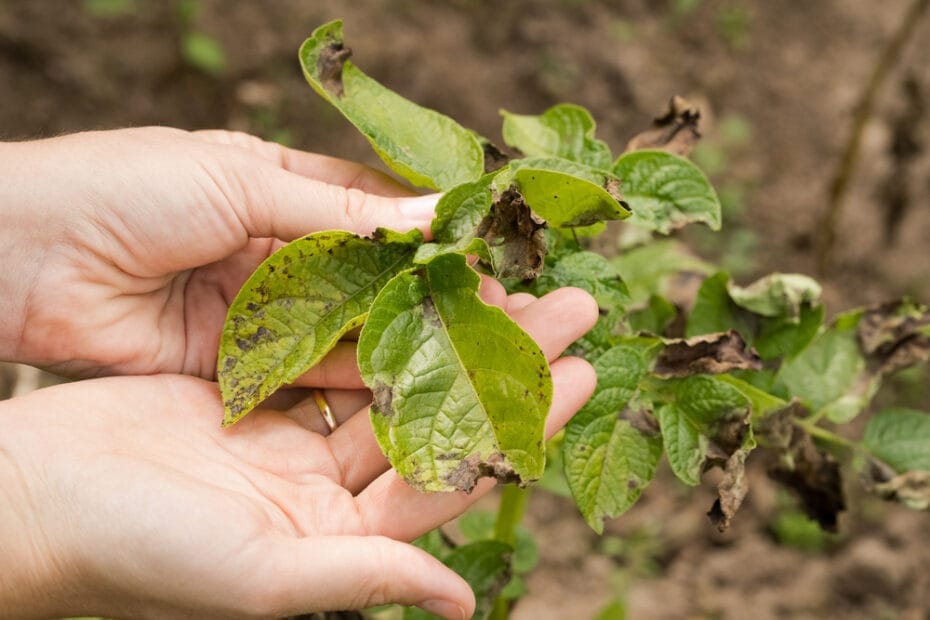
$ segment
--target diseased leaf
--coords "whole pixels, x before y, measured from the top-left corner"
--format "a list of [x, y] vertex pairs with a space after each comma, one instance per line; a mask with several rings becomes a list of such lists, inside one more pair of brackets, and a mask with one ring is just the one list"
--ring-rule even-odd
[[742, 449], [737, 449], [723, 464], [724, 476], [718, 484], [718, 497], [707, 515], [713, 525], [721, 532], [727, 531], [734, 516], [741, 506], [749, 487], [745, 469], [745, 461], [749, 451]]
[[662, 378], [683, 377], [703, 373], [717, 374], [739, 369], [761, 369], [761, 360], [755, 352], [747, 347], [745, 342], [738, 332], [731, 330], [726, 332], [685, 339], [669, 340], [658, 358], [653, 373]]
[[[512, 548], [507, 544], [494, 540], [483, 540], [460, 546], [454, 549], [443, 559], [443, 563], [458, 574], [471, 586], [476, 598], [476, 609], [473, 617], [477, 619], [485, 618], [490, 610], [494, 600], [511, 579], [511, 560]], [[405, 609], [404, 620], [431, 620], [439, 617], [413, 607]]]
[[880, 459], [900, 473], [912, 470], [930, 471], [930, 414], [911, 409], [894, 408], [883, 410], [869, 420], [863, 438], [864, 445], [874, 456]]
[[419, 106], [388, 89], [366, 75], [347, 59], [352, 53], [343, 43], [342, 21], [333, 21], [316, 29], [300, 48], [299, 57], [305, 77], [317, 93], [340, 111], [369, 141], [388, 166], [413, 184], [439, 190], [447, 190], [461, 183], [477, 180], [484, 172], [484, 150], [474, 134], [442, 114]]
[[857, 327], [857, 335], [864, 351], [868, 357], [871, 366], [881, 373], [888, 373], [921, 362], [930, 361], [930, 311], [926, 307], [907, 300], [903, 300], [870, 307], [864, 311]]
[[493, 175], [489, 174], [474, 182], [464, 183], [443, 194], [436, 205], [436, 214], [431, 225], [433, 242], [423, 244], [418, 250], [414, 260], [417, 264], [424, 264], [441, 254], [452, 253], [475, 254], [488, 261], [492, 258], [486, 242], [476, 236], [482, 223], [488, 216], [492, 207], [492, 196], [490, 188]]
[[557, 157], [585, 164], [595, 168], [608, 169], [611, 163], [612, 156], [609, 148], [605, 142], [594, 138], [596, 124], [589, 112], [580, 106], [572, 104], [559, 104], [548, 109], [540, 115], [520, 115], [502, 111], [504, 121], [502, 130], [505, 143], [530, 157]]
[[805, 513], [817, 522], [825, 531], [835, 532], [837, 528], [838, 513], [846, 509], [842, 488], [842, 480], [838, 463], [827, 453], [816, 446], [808, 433], [795, 424], [791, 424], [788, 444], [781, 454], [779, 462], [769, 470], [770, 477], [784, 485], [796, 494]]
[[481, 221], [474, 235], [486, 243], [491, 259], [491, 265], [495, 275], [500, 278], [534, 279], [542, 272], [546, 253], [545, 222], [531, 211], [520, 192], [514, 189], [508, 189], [495, 198], [489, 214]]
[[687, 156], [701, 137], [698, 128], [700, 113], [699, 108], [683, 97], [675, 95], [669, 102], [667, 111], [661, 116], [653, 120], [651, 128], [635, 136], [627, 143], [626, 152], [642, 149], [662, 149], [680, 156]]
[[224, 426], [234, 423], [283, 385], [292, 382], [322, 359], [346, 332], [361, 325], [376, 294], [394, 275], [409, 267], [422, 235], [417, 231], [401, 234], [379, 229], [372, 238], [362, 238], [349, 232], [337, 231], [315, 233], [286, 245], [263, 262], [242, 288], [230, 306], [220, 342], [217, 373], [225, 407]]
[[599, 379], [593, 398], [567, 423], [563, 445], [563, 456], [566, 478], [576, 503], [589, 525], [599, 533], [603, 532], [603, 519], [620, 515], [634, 504], [654, 475], [662, 450], [662, 439], [649, 413], [627, 410], [628, 403], [636, 392], [639, 381], [648, 372], [657, 342], [639, 338], [611, 348], [593, 363]]
[[547, 360], [535, 342], [498, 308], [485, 305], [477, 296], [479, 277], [458, 253], [439, 256], [422, 268], [400, 274], [385, 286], [374, 302], [358, 342], [358, 359], [362, 377], [373, 392], [371, 418], [376, 438], [393, 466], [413, 487], [423, 491], [472, 491], [479, 477], [492, 476], [501, 481], [524, 484], [539, 478], [544, 469], [544, 423], [551, 401], [552, 387]]
[[882, 482], [875, 484], [870, 490], [884, 499], [901, 503], [914, 510], [930, 510], [930, 471], [909, 471]]
[[620, 182], [611, 173], [566, 160], [551, 158], [529, 158], [513, 161], [495, 177], [494, 187], [500, 193], [515, 189], [521, 194], [527, 205], [552, 227], [582, 227], [606, 220], [619, 220], [629, 217], [630, 209], [620, 196]]
[[721, 223], [721, 206], [716, 193], [704, 173], [690, 161], [673, 154], [657, 150], [639, 150], [620, 155], [611, 171], [620, 178], [624, 197], [632, 210], [630, 222], [645, 229], [665, 234], [691, 223], [704, 223], [713, 230], [719, 230]]
[[661, 429], [666, 454], [673, 471], [680, 480], [693, 486], [698, 484], [703, 467], [708, 458], [727, 459], [737, 450], [747, 446], [746, 442], [751, 441], [749, 421], [751, 404], [748, 398], [733, 386], [707, 375], [696, 375], [687, 378], [667, 381], [665, 389], [672, 397], [670, 401], [657, 407], [656, 412]]
[[806, 275], [796, 274], [773, 273], [762, 278], [745, 287], [730, 285], [727, 290], [732, 300], [739, 306], [764, 317], [785, 317], [795, 322], [799, 321], [802, 307], [806, 304], [812, 306], [819, 302], [822, 289], [816, 281]]

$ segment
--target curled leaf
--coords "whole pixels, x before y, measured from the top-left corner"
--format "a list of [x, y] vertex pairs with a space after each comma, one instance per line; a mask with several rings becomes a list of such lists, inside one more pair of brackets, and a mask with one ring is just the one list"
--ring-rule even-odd
[[930, 361], [930, 312], [926, 307], [907, 300], [903, 300], [869, 307], [865, 309], [857, 327], [857, 335], [863, 350], [868, 357], [871, 366], [881, 373], [888, 373], [921, 362]]
[[542, 272], [546, 252], [545, 221], [535, 214], [527, 205], [522, 194], [516, 188], [509, 188], [496, 196], [488, 215], [483, 218], [475, 232], [475, 237], [483, 239], [488, 246], [495, 275], [501, 278], [533, 279]]
[[761, 370], [761, 360], [755, 352], [747, 346], [741, 335], [734, 330], [686, 339], [668, 340], [664, 349], [659, 355], [654, 370], [655, 375], [663, 378], [682, 377], [703, 373], [717, 374], [739, 369]]
[[723, 466], [724, 476], [718, 484], [718, 498], [707, 515], [713, 525], [721, 532], [726, 531], [729, 527], [734, 516], [741, 506], [749, 488], [745, 470], [745, 461], [749, 451], [738, 449], [728, 458]]
[[871, 486], [871, 491], [886, 500], [899, 502], [915, 510], [930, 510], [930, 471], [909, 471], [885, 481], [879, 482]]
[[610, 165], [612, 156], [606, 143], [594, 137], [596, 124], [589, 112], [580, 106], [572, 104], [559, 104], [548, 109], [540, 115], [521, 115], [503, 111], [504, 122], [502, 131], [505, 143], [530, 157], [557, 157], [585, 164], [596, 168], [607, 169]]
[[795, 323], [799, 322], [801, 310], [804, 305], [814, 305], [819, 301], [822, 289], [818, 283], [810, 277], [800, 274], [773, 273], [757, 280], [746, 287], [742, 287], [732, 284], [728, 286], [728, 292], [733, 301], [739, 306], [764, 317], [784, 317]]

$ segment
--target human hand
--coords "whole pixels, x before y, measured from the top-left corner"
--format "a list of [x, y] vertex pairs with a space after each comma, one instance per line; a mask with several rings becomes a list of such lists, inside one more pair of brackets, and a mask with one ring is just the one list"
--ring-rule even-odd
[[0, 256], [5, 272], [0, 274], [0, 359], [30, 363], [72, 377], [118, 374], [184, 373], [211, 379], [214, 375], [218, 342], [229, 303], [257, 265], [284, 242], [317, 230], [340, 229], [367, 235], [380, 225], [404, 232], [412, 228], [429, 229], [435, 197], [409, 198], [410, 191], [387, 176], [358, 164], [288, 149], [243, 134], [219, 131], [195, 132], [153, 127], [71, 135], [43, 141], [0, 144]]
[[[0, 553], [0, 618], [85, 614], [146, 618], [183, 617], [209, 618], [275, 617], [321, 610], [360, 608], [390, 602], [421, 606], [450, 619], [468, 617], [474, 605], [472, 592], [460, 578], [427, 554], [405, 543], [456, 516], [494, 484], [483, 479], [473, 493], [421, 494], [410, 487], [388, 466], [374, 438], [365, 407], [356, 415], [350, 397], [330, 400], [341, 424], [329, 437], [307, 430], [285, 415], [269, 410], [256, 411], [233, 427], [220, 429], [223, 409], [216, 385], [192, 377], [166, 376], [99, 379], [50, 388], [0, 404]], [[550, 360], [554, 386], [553, 403], [547, 423], [547, 435], [554, 433], [588, 399], [596, 381], [592, 368], [581, 359], [556, 357], [597, 320], [596, 303], [578, 289], [563, 289], [537, 300], [523, 293], [507, 297], [498, 283], [486, 280], [481, 290], [485, 300], [503, 306], [536, 341]]]

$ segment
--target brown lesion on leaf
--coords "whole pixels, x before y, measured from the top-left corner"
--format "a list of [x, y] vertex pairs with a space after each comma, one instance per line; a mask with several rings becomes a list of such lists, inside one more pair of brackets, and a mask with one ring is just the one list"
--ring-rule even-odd
[[745, 461], [749, 451], [738, 449], [723, 463], [724, 476], [718, 484], [718, 496], [707, 515], [712, 524], [721, 532], [727, 531], [733, 518], [741, 506], [748, 492], [749, 486], [745, 468]]
[[880, 373], [889, 373], [914, 364], [930, 360], [930, 311], [925, 307], [906, 300], [901, 300], [868, 307], [863, 313], [857, 327], [857, 337], [873, 371]]
[[505, 166], [509, 163], [511, 158], [492, 142], [481, 137], [480, 141], [484, 156], [484, 169], [486, 174], [497, 171]]
[[657, 420], [650, 410], [639, 408], [634, 409], [627, 407], [618, 414], [618, 418], [627, 422], [636, 430], [648, 437], [657, 437], [660, 433], [660, 428]]
[[478, 454], [473, 454], [461, 460], [457, 466], [445, 477], [444, 482], [457, 490], [472, 493], [479, 479], [483, 477], [491, 477], [502, 483], [516, 483], [521, 485], [526, 484], [515, 471], [502, 453], [493, 453], [486, 460], [482, 460]]
[[517, 188], [512, 186], [500, 194], [496, 193], [489, 213], [481, 220], [474, 235], [486, 241], [494, 254], [496, 275], [501, 278], [514, 277], [526, 280], [537, 278], [542, 271], [547, 250], [544, 231], [547, 226], [546, 221], [534, 214]]
[[717, 374], [739, 369], [759, 370], [763, 367], [761, 359], [754, 349], [748, 346], [740, 334], [734, 330], [687, 339], [669, 341], [657, 359], [654, 373], [661, 378], [679, 378], [699, 374]]
[[873, 475], [868, 485], [869, 491], [886, 500], [898, 502], [916, 510], [930, 510], [930, 471], [909, 471], [901, 474], [896, 474], [889, 477]]
[[643, 149], [662, 149], [681, 156], [687, 156], [692, 150], [701, 137], [698, 127], [700, 116], [700, 110], [697, 105], [680, 96], [674, 95], [669, 102], [667, 111], [661, 116], [654, 119], [651, 128], [633, 137], [626, 146], [625, 152]]
[[321, 83], [326, 90], [338, 97], [342, 97], [344, 93], [342, 74], [345, 62], [349, 59], [352, 53], [351, 49], [344, 46], [341, 41], [335, 41], [321, 50], [317, 62], [317, 72]]
[[371, 408], [371, 412], [390, 417], [394, 415], [393, 402], [393, 391], [391, 386], [381, 382], [376, 382], [372, 388], [372, 393], [373, 403]]

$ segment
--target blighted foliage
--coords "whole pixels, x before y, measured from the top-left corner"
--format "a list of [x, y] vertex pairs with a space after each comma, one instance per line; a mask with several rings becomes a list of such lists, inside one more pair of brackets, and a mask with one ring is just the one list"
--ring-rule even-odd
[[[749, 491], [745, 465], [757, 449], [772, 452], [770, 476], [794, 492], [805, 511], [826, 529], [834, 529], [844, 505], [842, 471], [856, 467], [874, 493], [925, 510], [930, 504], [930, 414], [893, 408], [870, 419], [863, 441], [843, 440], [823, 423], [845, 424], [866, 410], [885, 375], [930, 358], [930, 314], [925, 306], [907, 300], [847, 311], [825, 323], [819, 284], [804, 275], [776, 273], [741, 286], [673, 240], [657, 238], [693, 222], [720, 228], [720, 202], [705, 175], [685, 157], [699, 138], [699, 109], [682, 98], [672, 98], [670, 109], [616, 155], [596, 135], [596, 123], [585, 109], [564, 103], [534, 116], [504, 112], [503, 139], [511, 155], [451, 119], [407, 101], [365, 75], [351, 63], [339, 21], [318, 28], [300, 49], [300, 62], [310, 85], [363, 133], [386, 164], [413, 185], [442, 190], [428, 243], [416, 232], [380, 230], [368, 239], [340, 231], [313, 234], [288, 244], [261, 265], [231, 305], [220, 348], [218, 373], [229, 425], [318, 362], [346, 333], [362, 325], [357, 348], [361, 374], [373, 394], [371, 417], [376, 437], [395, 470], [422, 491], [470, 491], [483, 475], [524, 486], [543, 476], [547, 453], [542, 431], [553, 393], [548, 364], [540, 349], [506, 314], [478, 299], [478, 270], [503, 280], [508, 288], [541, 295], [568, 284], [591, 292], [602, 311], [596, 326], [568, 350], [591, 361], [599, 375], [595, 394], [565, 429], [560, 455], [565, 481], [585, 519], [596, 530], [632, 506], [648, 486], [663, 455], [680, 481], [695, 486], [710, 467], [724, 471], [707, 515], [717, 528], [728, 528]], [[449, 563], [487, 562], [489, 573], [474, 570], [482, 592], [498, 591], [510, 576], [505, 547], [471, 547], [449, 557]], [[624, 220], [647, 240], [611, 259], [589, 251], [587, 241], [603, 231], [605, 220]]]

